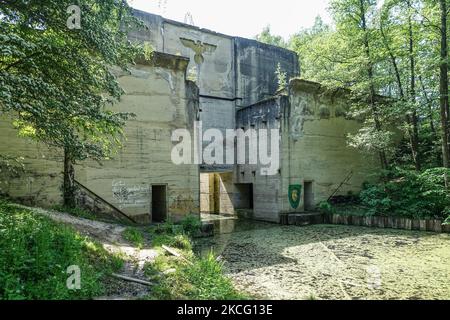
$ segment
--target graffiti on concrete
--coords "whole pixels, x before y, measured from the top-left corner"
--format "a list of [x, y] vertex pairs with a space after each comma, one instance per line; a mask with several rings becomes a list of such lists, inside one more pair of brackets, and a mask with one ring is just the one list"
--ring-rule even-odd
[[113, 181], [112, 187], [113, 199], [117, 202], [120, 209], [129, 208], [144, 207], [148, 205], [150, 201], [150, 191], [151, 189], [149, 185], [126, 185], [126, 183], [122, 181]]

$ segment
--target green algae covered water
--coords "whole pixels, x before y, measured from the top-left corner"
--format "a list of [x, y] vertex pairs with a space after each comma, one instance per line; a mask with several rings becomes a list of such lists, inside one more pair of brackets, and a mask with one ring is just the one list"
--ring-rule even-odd
[[239, 220], [233, 222], [233, 227], [228, 221], [225, 232], [214, 237], [198, 240], [196, 244], [197, 253], [204, 254], [212, 250], [224, 261], [227, 274], [231, 277], [237, 288], [257, 298], [298, 300], [305, 299], [337, 299], [376, 300], [399, 299], [411, 300], [434, 299], [450, 299], [450, 235], [385, 229], [375, 229], [360, 227], [323, 225], [304, 227], [286, 226]]

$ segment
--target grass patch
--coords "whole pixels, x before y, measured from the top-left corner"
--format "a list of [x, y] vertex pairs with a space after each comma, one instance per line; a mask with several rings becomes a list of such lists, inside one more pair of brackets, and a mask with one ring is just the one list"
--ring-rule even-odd
[[122, 234], [123, 238], [126, 240], [130, 242], [140, 249], [144, 248], [145, 242], [145, 237], [143, 233], [141, 231], [134, 228], [127, 228]]
[[[89, 299], [104, 294], [103, 282], [110, 273], [115, 272], [121, 268], [124, 260], [110, 254], [100, 245], [79, 234], [71, 228], [56, 223], [47, 218], [35, 214], [28, 210], [20, 208], [6, 201], [0, 201], [0, 299], [9, 300], [66, 300]], [[67, 281], [70, 274], [66, 274], [68, 267], [74, 265], [79, 266], [81, 273], [81, 290], [72, 291], [67, 288]]]
[[191, 264], [175, 259], [172, 257], [162, 255], [152, 264], [147, 265], [145, 271], [147, 276], [151, 277], [154, 281], [155, 277], [159, 278], [158, 284], [152, 289], [152, 295], [147, 299], [158, 300], [241, 300], [247, 298], [235, 290], [230, 279], [223, 274], [223, 266], [222, 262], [218, 262], [212, 253], [203, 258], [194, 257]]
[[[235, 300], [245, 299], [246, 297], [235, 290], [230, 279], [224, 275], [223, 267], [223, 263], [216, 260], [215, 256], [211, 253], [206, 257], [196, 257], [192, 250], [192, 242], [191, 237], [197, 235], [202, 224], [197, 222], [191, 217], [187, 217], [188, 221], [184, 221], [177, 225], [166, 224], [154, 227], [149, 230], [152, 237], [152, 245], [161, 252], [156, 261], [145, 266], [145, 273], [152, 281], [156, 281], [157, 285], [152, 290], [152, 294], [147, 298], [153, 300]], [[160, 248], [164, 245], [177, 249], [188, 261], [174, 257]]]
[[67, 213], [76, 217], [82, 218], [90, 220], [98, 220], [97, 216], [93, 213], [91, 212], [78, 207], [74, 208], [67, 207], [58, 205], [53, 207], [53, 210], [64, 213]]

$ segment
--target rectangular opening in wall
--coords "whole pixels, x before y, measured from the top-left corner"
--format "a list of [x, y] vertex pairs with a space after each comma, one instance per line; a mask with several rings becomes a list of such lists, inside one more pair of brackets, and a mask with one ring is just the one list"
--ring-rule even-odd
[[313, 182], [311, 181], [305, 181], [304, 186], [304, 197], [305, 211], [314, 211], [315, 209], [315, 205], [313, 189]]
[[236, 188], [238, 192], [236, 199], [236, 209], [254, 210], [254, 199], [253, 184], [236, 184]]
[[200, 173], [200, 204], [202, 213], [211, 214], [220, 214], [220, 178], [218, 174], [210, 173]]
[[152, 222], [159, 223], [165, 222], [167, 219], [167, 186], [163, 185], [153, 185], [152, 188]]

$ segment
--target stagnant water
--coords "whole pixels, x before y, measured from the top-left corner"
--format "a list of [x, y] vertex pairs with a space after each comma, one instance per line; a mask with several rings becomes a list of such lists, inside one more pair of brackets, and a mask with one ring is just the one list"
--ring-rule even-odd
[[237, 288], [257, 298], [282, 299], [450, 299], [450, 235], [383, 229], [375, 229], [360, 227], [323, 225], [306, 227], [284, 226], [246, 221], [222, 222], [224, 234], [196, 241], [196, 249], [199, 254], [204, 254], [212, 250], [223, 258], [227, 274], [231, 277]]

